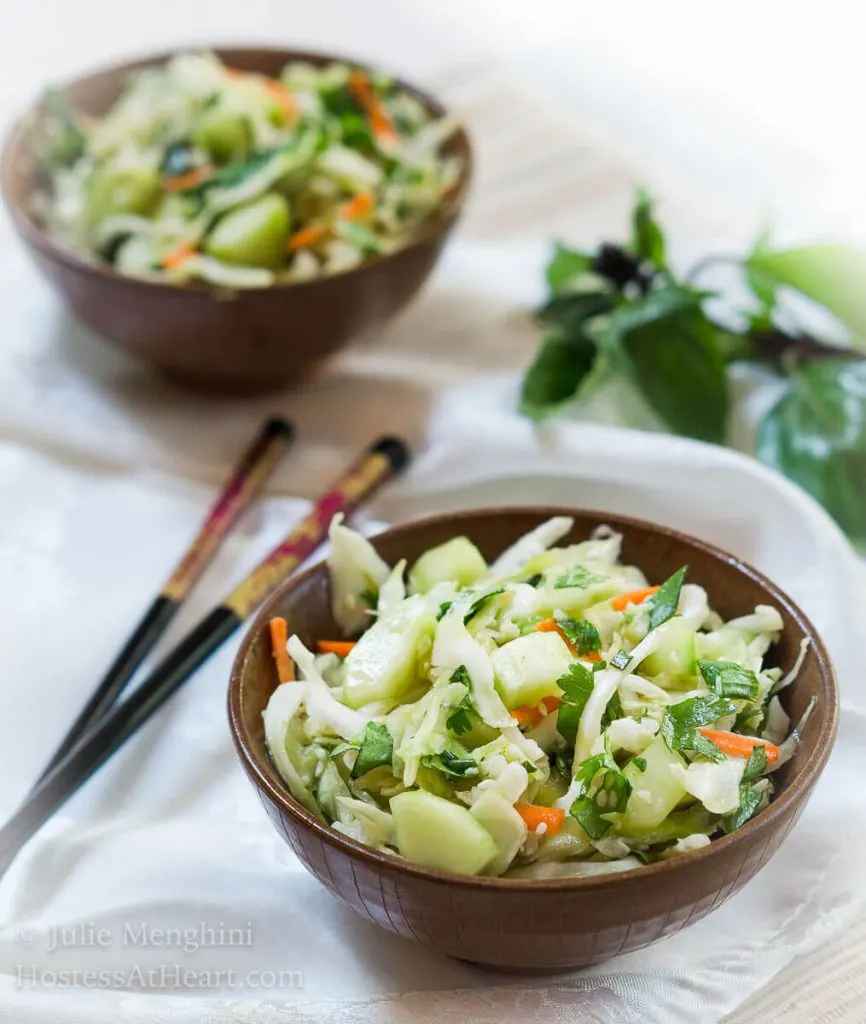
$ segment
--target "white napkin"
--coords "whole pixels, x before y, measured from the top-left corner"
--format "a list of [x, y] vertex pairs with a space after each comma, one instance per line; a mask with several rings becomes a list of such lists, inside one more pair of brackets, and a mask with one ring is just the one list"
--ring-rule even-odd
[[[0, 886], [0, 1019], [22, 1024], [227, 1022], [560, 1020], [564, 1018], [612, 1022], [716, 1022], [791, 960], [864, 910], [858, 856], [866, 835], [866, 814], [850, 798], [860, 790], [859, 753], [866, 741], [866, 708], [856, 689], [854, 643], [866, 613], [862, 567], [823, 511], [791, 485], [737, 453], [659, 435], [568, 422], [537, 431], [508, 412], [514, 381], [490, 377], [448, 392], [432, 411], [429, 442], [408, 477], [384, 492], [373, 513], [389, 522], [440, 509], [495, 503], [562, 503], [641, 515], [683, 528], [749, 559], [787, 589], [817, 623], [837, 661], [844, 698], [838, 747], [812, 801], [787, 843], [756, 880], [715, 914], [672, 939], [590, 970], [541, 979], [499, 974], [435, 955], [380, 930], [341, 905], [305, 872], [269, 823], [232, 750], [225, 720], [225, 683], [236, 644], [230, 644], [37, 836]], [[15, 505], [0, 506], [0, 605], [6, 674], [0, 728], [5, 779], [1, 811], [11, 811], [131, 622], [190, 535], [208, 491], [176, 482], [70, 468], [7, 444], [0, 447], [0, 491], [18, 494]], [[181, 632], [285, 532], [303, 505], [290, 499], [271, 499], [249, 517], [242, 532], [228, 545], [173, 634]]]

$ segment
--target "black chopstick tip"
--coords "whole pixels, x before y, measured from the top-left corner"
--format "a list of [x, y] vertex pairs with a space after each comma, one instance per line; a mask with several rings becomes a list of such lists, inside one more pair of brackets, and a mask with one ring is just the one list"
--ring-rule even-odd
[[273, 438], [282, 438], [289, 442], [294, 436], [295, 432], [295, 428], [292, 422], [286, 419], [278, 417], [271, 417], [266, 422], [264, 432], [266, 436]]
[[389, 460], [393, 472], [398, 473], [407, 466], [411, 459], [411, 452], [406, 442], [399, 438], [392, 436], [383, 436], [371, 446], [371, 451], [383, 455]]

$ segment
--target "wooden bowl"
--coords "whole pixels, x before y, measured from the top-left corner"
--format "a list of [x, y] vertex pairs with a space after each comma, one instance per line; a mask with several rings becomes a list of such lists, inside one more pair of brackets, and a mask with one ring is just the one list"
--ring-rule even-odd
[[[316, 365], [355, 337], [379, 329], [412, 299], [431, 271], [461, 211], [471, 178], [472, 158], [468, 137], [462, 129], [451, 142], [449, 152], [462, 158], [463, 173], [456, 189], [404, 247], [394, 253], [370, 259], [346, 272], [309, 281], [227, 293], [205, 285], [178, 285], [125, 277], [106, 264], [88, 261], [58, 246], [35, 222], [30, 203], [39, 179], [28, 145], [28, 132], [37, 114], [37, 104], [18, 121], [6, 139], [0, 166], [0, 188], [17, 231], [42, 273], [61, 294], [76, 316], [109, 341], [153, 363], [169, 375], [201, 389], [248, 393], [272, 390], [307, 376]], [[172, 54], [163, 53], [81, 77], [62, 88], [76, 106], [93, 115], [103, 114], [117, 98], [130, 72], [165, 62]], [[217, 48], [216, 53], [229, 66], [276, 76], [287, 62], [304, 61], [320, 65], [345, 58], [302, 51], [277, 49]], [[437, 100], [401, 81], [400, 86], [420, 99], [435, 116], [445, 112]]]
[[651, 580], [663, 580], [683, 564], [689, 564], [689, 579], [707, 588], [712, 606], [726, 619], [751, 611], [757, 604], [769, 604], [779, 609], [786, 627], [774, 655], [785, 670], [794, 663], [803, 636], [812, 641], [798, 680], [784, 692], [786, 708], [796, 722], [814, 696], [818, 701], [795, 758], [774, 776], [778, 792], [769, 806], [740, 829], [696, 851], [620, 874], [567, 880], [523, 880], [466, 877], [427, 869], [370, 849], [321, 823], [293, 799], [267, 754], [261, 714], [277, 683], [266, 626], [269, 617], [282, 614], [306, 644], [339, 633], [330, 612], [328, 573], [320, 564], [282, 586], [262, 609], [245, 638], [234, 663], [229, 690], [229, 723], [240, 759], [276, 828], [311, 872], [350, 907], [387, 930], [452, 956], [501, 968], [547, 970], [586, 965], [648, 945], [704, 917], [744, 886], [773, 856], [797, 820], [829, 756], [836, 732], [838, 704], [834, 673], [825, 648], [807, 618], [789, 598], [753, 568], [713, 546], [661, 526], [606, 513], [550, 508], [473, 510], [416, 521], [376, 536], [374, 546], [392, 564], [403, 556], [411, 561], [428, 548], [464, 533], [491, 559], [522, 534], [553, 515], [572, 515], [576, 521], [569, 542], [582, 541], [601, 522], [623, 533], [623, 561], [640, 566]]

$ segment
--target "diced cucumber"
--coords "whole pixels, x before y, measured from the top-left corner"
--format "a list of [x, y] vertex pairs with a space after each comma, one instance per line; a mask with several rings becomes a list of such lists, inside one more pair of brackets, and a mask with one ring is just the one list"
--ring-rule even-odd
[[413, 790], [401, 793], [391, 799], [390, 805], [399, 852], [408, 860], [426, 867], [467, 875], [478, 875], [497, 857], [499, 850], [491, 834], [466, 808], [422, 790]]
[[670, 750], [662, 737], [658, 736], [640, 756], [646, 764], [643, 770], [632, 760], [622, 771], [631, 784], [632, 790], [623, 818], [622, 828], [625, 833], [644, 832], [656, 828], [673, 810], [685, 794], [685, 790], [671, 770], [672, 765], [685, 766], [685, 762], [680, 755]]
[[[569, 570], [569, 566], [550, 570], [546, 573], [544, 584], [537, 589], [539, 609], [546, 614], [559, 610], [572, 617], [579, 617], [585, 610], [598, 603], [612, 598], [627, 591], [640, 588], [645, 585], [645, 578], [639, 570], [628, 567], [618, 567], [611, 569], [588, 570], [592, 575], [588, 577], [585, 586], [556, 586], [557, 580], [562, 580]], [[593, 577], [603, 577], [593, 582]]]
[[567, 646], [557, 632], [535, 632], [516, 638], [496, 650], [491, 659], [496, 679], [497, 688], [508, 710], [524, 705], [535, 706], [546, 696], [558, 696], [562, 692], [556, 681], [567, 673], [574, 660]]
[[541, 784], [532, 799], [533, 803], [545, 806], [552, 806], [555, 801], [565, 795], [569, 787], [569, 777], [555, 766], [551, 768], [549, 777]]
[[452, 796], [455, 788], [451, 783], [449, 778], [435, 769], [420, 765], [417, 770], [416, 779], [417, 786], [437, 796], [448, 798]]
[[470, 711], [467, 715], [470, 725], [470, 729], [456, 735], [462, 745], [471, 750], [491, 742], [500, 735], [498, 730], [484, 722], [476, 712]]
[[400, 698], [417, 681], [421, 661], [429, 652], [436, 622], [423, 597], [417, 595], [406, 600], [385, 619], [377, 621], [361, 638], [344, 660], [343, 700], [349, 707], [358, 708], [372, 701]]
[[414, 564], [409, 574], [409, 583], [412, 591], [418, 593], [426, 593], [439, 583], [452, 582], [461, 587], [469, 586], [488, 572], [488, 568], [485, 560], [474, 544], [465, 537], [460, 536], [453, 539], [424, 553]]
[[645, 833], [632, 833], [633, 837], [648, 845], [681, 839], [693, 834], [700, 833], [709, 834], [715, 829], [719, 820], [719, 816], [711, 814], [701, 805], [696, 805], [686, 810], [675, 811], [669, 815], [655, 828]]
[[570, 816], [566, 816], [556, 834], [544, 836], [539, 844], [537, 855], [537, 860], [546, 862], [568, 860], [576, 858], [588, 857], [596, 852], [589, 838], [578, 821]]
[[684, 618], [675, 618], [666, 625], [664, 638], [659, 648], [643, 660], [640, 667], [641, 674], [653, 677], [662, 687], [666, 684], [676, 687], [689, 688], [695, 679], [697, 672], [695, 645], [695, 631]]
[[520, 815], [508, 801], [497, 792], [488, 790], [481, 795], [471, 807], [470, 814], [489, 832], [497, 847], [497, 855], [486, 867], [485, 874], [500, 875], [508, 868], [526, 838], [527, 828]]

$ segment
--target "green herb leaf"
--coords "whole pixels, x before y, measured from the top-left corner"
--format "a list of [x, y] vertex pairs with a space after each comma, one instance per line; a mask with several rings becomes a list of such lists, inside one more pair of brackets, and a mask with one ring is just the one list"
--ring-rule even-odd
[[866, 335], [866, 301], [863, 290], [863, 282], [866, 277], [866, 251], [849, 246], [825, 244], [774, 252], [765, 245], [756, 247], [745, 263], [748, 273], [759, 275], [763, 289], [780, 285], [792, 288], [828, 309], [851, 329], [855, 342], [863, 346]]
[[372, 231], [364, 225], [351, 221], [337, 219], [334, 224], [334, 231], [339, 237], [365, 254], [378, 254], [381, 250], [380, 241]]
[[725, 833], [729, 833], [740, 827], [753, 817], [762, 803], [763, 793], [753, 786], [743, 785], [740, 789], [740, 803], [738, 808], [720, 820]]
[[755, 673], [733, 662], [700, 660], [698, 666], [702, 676], [710, 688], [718, 695], [726, 697], [755, 700], [759, 692], [759, 683]]
[[570, 746], [574, 745], [581, 716], [593, 689], [594, 684], [593, 673], [580, 663], [576, 662], [570, 666], [568, 673], [557, 680], [557, 684], [563, 692], [557, 711], [557, 730]]
[[631, 763], [635, 765], [640, 772], [646, 771], [647, 763], [646, 759], [640, 756], [637, 756], [632, 759]]
[[568, 641], [576, 650], [578, 655], [582, 656], [601, 650], [601, 638], [599, 630], [586, 619], [575, 620], [566, 618], [557, 620], [557, 626]]
[[648, 633], [666, 622], [675, 615], [678, 607], [682, 586], [689, 566], [683, 566], [673, 574], [647, 602], [649, 608]]
[[361, 592], [359, 596], [362, 601], [367, 604], [370, 608], [375, 609], [378, 604], [378, 594], [375, 590], [368, 588]]
[[382, 723], [368, 722], [360, 748], [351, 773], [353, 779], [359, 778], [370, 770], [385, 765], [391, 765], [393, 756], [393, 740], [386, 726]]
[[437, 621], [441, 621], [441, 620], [447, 613], [451, 607], [453, 602], [451, 601], [446, 601], [440, 604], [436, 617]]
[[638, 190], [636, 202], [632, 216], [632, 236], [631, 249], [640, 259], [648, 261], [660, 268], [665, 266], [665, 241], [661, 230], [652, 215], [652, 199], [648, 192], [642, 188]]
[[554, 589], [563, 589], [570, 588], [587, 589], [591, 586], [604, 581], [606, 577], [595, 574], [591, 572], [585, 567], [581, 565], [575, 565], [566, 570], [566, 572], [559, 576], [554, 583]]
[[[456, 705], [449, 716], [446, 720], [446, 728], [456, 735], [461, 735], [471, 731], [472, 727], [472, 723], [471, 716], [475, 709], [475, 705], [468, 694]], [[454, 675], [451, 680], [454, 681]]]
[[525, 580], [526, 584], [534, 588], [536, 588], [543, 579], [543, 574], [538, 573]]
[[522, 764], [527, 773], [532, 774], [536, 773], [538, 771], [538, 767], [533, 763], [525, 760]]
[[757, 744], [753, 749], [746, 764], [742, 778], [742, 783], [748, 783], [753, 782], [766, 773], [768, 765], [768, 761], [766, 749], [762, 744]]
[[793, 376], [790, 389], [766, 415], [759, 427], [757, 452], [759, 459], [792, 479], [821, 503], [856, 543], [866, 544], [866, 505], [863, 488], [866, 477], [866, 362], [832, 358], [802, 366]]
[[599, 354], [596, 343], [582, 331], [566, 337], [557, 332], [545, 338], [535, 359], [524, 377], [519, 411], [533, 419], [542, 419], [560, 412], [579, 397], [596, 369]]
[[700, 732], [695, 730], [691, 740], [689, 749], [693, 750], [697, 754], [701, 755], [713, 762], [720, 763], [725, 760], [725, 755], [714, 742]]
[[586, 254], [570, 248], [560, 242], [555, 242], [554, 251], [546, 269], [546, 277], [548, 285], [553, 292], [557, 292], [574, 283], [577, 279], [591, 270], [593, 258], [590, 254]]
[[577, 819], [591, 839], [600, 839], [613, 825], [606, 815], [622, 813], [625, 809], [632, 787], [609, 753], [605, 752], [583, 761], [574, 777], [579, 784], [579, 795], [570, 808], [570, 814]]
[[492, 598], [505, 592], [505, 587], [500, 587], [481, 596], [473, 601], [464, 617], [464, 624], [468, 624], [484, 607]]
[[671, 750], [684, 750], [695, 749], [695, 734], [699, 727], [711, 724], [736, 711], [736, 707], [729, 699], [712, 695], [700, 695], [667, 707], [662, 721], [661, 732], [666, 742]]
[[421, 758], [421, 764], [448, 776], [462, 778], [469, 778], [480, 777], [481, 769], [478, 763], [461, 746], [457, 753], [447, 749], [436, 755], [426, 755]]
[[763, 721], [764, 715], [764, 710], [759, 707], [747, 707], [737, 714], [733, 727], [733, 732], [744, 733], [750, 733], [756, 735]]
[[699, 305], [705, 295], [675, 284], [667, 284], [617, 308], [609, 319], [608, 335], [626, 358], [633, 381], [657, 415], [676, 433], [718, 443], [723, 441], [727, 422], [729, 399], [724, 353], [728, 343], [727, 334], [707, 319]]
[[329, 758], [335, 758], [349, 750], [358, 750], [361, 742], [358, 738], [353, 740], [342, 741], [332, 748], [329, 754]]
[[625, 716], [620, 699], [619, 695], [616, 691], [609, 700], [601, 719], [601, 724], [602, 728], [606, 728], [612, 722]]

